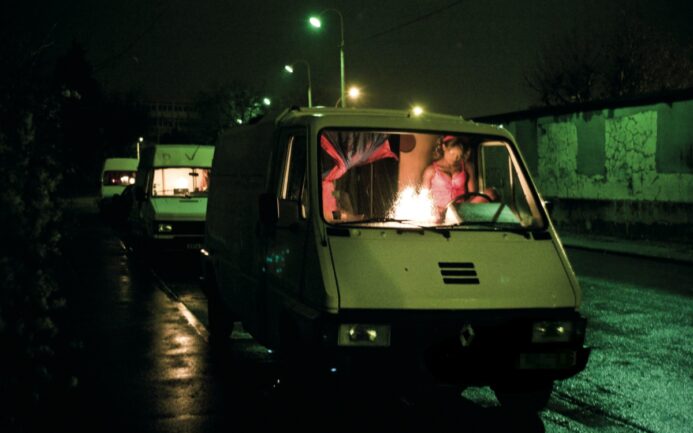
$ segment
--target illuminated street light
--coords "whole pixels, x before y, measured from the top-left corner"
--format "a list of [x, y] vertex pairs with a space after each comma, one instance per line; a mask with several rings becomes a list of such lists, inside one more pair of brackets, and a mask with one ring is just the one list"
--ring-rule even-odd
[[[348, 91], [346, 95], [351, 99], [353, 100], [357, 100], [360, 96], [361, 95], [361, 91], [358, 87], [354, 86], [351, 86]], [[341, 96], [337, 101], [335, 105], [335, 107], [339, 106], [342, 100]]]
[[264, 96], [262, 103], [266, 106], [270, 106], [271, 104], [271, 100], [269, 98], [265, 97]]
[[313, 27], [317, 28], [321, 28], [321, 20], [317, 17], [310, 17], [309, 20], [309, 22]]
[[139, 137], [136, 143], [136, 148], [137, 158], [139, 161], [140, 157], [140, 149], [142, 142], [143, 144], [144, 139], [143, 137]]
[[334, 12], [339, 15], [340, 23], [340, 43], [339, 47], [340, 51], [340, 99], [342, 108], [346, 107], [345, 87], [344, 56], [344, 27], [342, 14], [336, 9], [331, 8], [323, 11], [316, 16], [309, 17], [309, 23], [316, 28], [321, 28], [322, 24], [320, 18], [322, 15], [328, 12]]
[[422, 107], [418, 105], [412, 107], [412, 114], [416, 117], [420, 116], [422, 115], [424, 111]]
[[287, 72], [293, 74], [294, 72], [293, 64], [300, 63], [305, 64], [307, 70], [308, 90], [307, 88], [308, 106], [309, 108], [312, 107], [312, 91], [311, 76], [310, 67], [309, 63], [305, 60], [300, 59], [296, 60], [290, 64], [285, 65], [284, 68]]
[[348, 95], [351, 99], [357, 99], [360, 95], [360, 90], [358, 87], [354, 86], [353, 86], [349, 88]]

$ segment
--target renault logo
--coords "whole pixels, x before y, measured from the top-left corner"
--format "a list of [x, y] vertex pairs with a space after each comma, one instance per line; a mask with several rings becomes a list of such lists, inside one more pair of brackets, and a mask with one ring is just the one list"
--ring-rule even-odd
[[462, 347], [469, 347], [472, 343], [474, 339], [475, 333], [471, 325], [472, 324], [465, 324], [460, 331], [459, 337]]

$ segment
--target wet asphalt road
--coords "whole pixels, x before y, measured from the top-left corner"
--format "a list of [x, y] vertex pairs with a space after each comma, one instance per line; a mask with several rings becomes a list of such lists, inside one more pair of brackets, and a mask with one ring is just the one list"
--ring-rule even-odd
[[81, 349], [75, 358], [78, 386], [62, 412], [67, 425], [74, 430], [106, 431], [197, 432], [226, 431], [388, 431], [485, 432], [510, 431], [585, 432], [686, 432], [693, 423], [693, 270], [687, 266], [574, 250], [568, 251], [584, 291], [583, 313], [588, 316], [588, 344], [594, 348], [587, 369], [577, 377], [558, 383], [547, 409], [537, 417], [510, 419], [500, 410], [490, 389], [468, 389], [460, 396], [443, 390], [423, 402], [413, 403], [393, 395], [353, 390], [345, 394], [293, 382], [276, 359], [237, 327], [227, 349], [214, 352], [206, 342], [206, 302], [197, 287], [195, 261], [189, 257], [173, 257], [152, 267], [129, 254], [114, 233], [88, 208], [73, 214], [78, 228], [72, 233], [66, 257], [73, 283], [67, 293], [73, 331], [79, 338]]

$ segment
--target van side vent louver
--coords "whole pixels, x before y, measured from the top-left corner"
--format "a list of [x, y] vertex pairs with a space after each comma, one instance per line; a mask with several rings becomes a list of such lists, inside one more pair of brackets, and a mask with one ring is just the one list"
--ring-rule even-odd
[[445, 284], [478, 284], [480, 283], [473, 263], [465, 262], [439, 262], [438, 264], [440, 268], [441, 275]]

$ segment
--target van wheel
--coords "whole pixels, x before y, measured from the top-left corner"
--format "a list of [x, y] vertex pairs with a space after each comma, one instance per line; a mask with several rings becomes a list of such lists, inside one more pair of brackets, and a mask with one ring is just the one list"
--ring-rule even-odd
[[553, 388], [553, 381], [536, 383], [514, 383], [498, 385], [493, 388], [496, 397], [503, 408], [515, 413], [532, 413], [537, 412], [543, 409], [549, 401]]
[[232, 331], [234, 323], [227, 312], [225, 312], [218, 298], [218, 295], [208, 295], [208, 330], [210, 335], [209, 340], [212, 345], [229, 344], [231, 340], [229, 338]]

